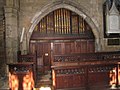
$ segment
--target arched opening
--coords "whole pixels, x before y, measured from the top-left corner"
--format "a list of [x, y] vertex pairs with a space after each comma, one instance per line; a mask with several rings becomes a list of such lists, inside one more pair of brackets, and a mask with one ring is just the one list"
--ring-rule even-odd
[[55, 3], [53, 3], [53, 2], [47, 5], [37, 12], [36, 13], [32, 19], [31, 22], [32, 25], [31, 26], [29, 29], [29, 32], [27, 34], [27, 44], [26, 49], [29, 50], [29, 44], [31, 36], [34, 30], [34, 29], [39, 22], [39, 21], [43, 20], [41, 19], [43, 18], [51, 12], [57, 10], [55, 9], [59, 9], [62, 8], [67, 9], [74, 12], [83, 18], [84, 18], [84, 19], [89, 25], [92, 29], [92, 31], [95, 37], [95, 51], [99, 51], [101, 50], [100, 39], [98, 24], [94, 17], [92, 17], [89, 13], [84, 7], [77, 3], [71, 1], [71, 3], [67, 1], [63, 1], [65, 0], [61, 1], [55, 1]]
[[29, 49], [30, 49], [30, 53], [34, 54], [37, 53], [37, 70], [39, 70], [43, 72], [51, 70], [52, 62], [52, 56], [55, 55], [59, 55], [81, 53], [91, 53], [95, 52], [95, 39], [94, 35], [92, 31], [92, 29], [88, 23], [86, 22], [84, 18], [77, 14], [76, 13], [64, 8], [60, 8], [51, 12], [47, 15], [41, 19], [35, 27], [31, 36], [30, 40], [30, 44]]

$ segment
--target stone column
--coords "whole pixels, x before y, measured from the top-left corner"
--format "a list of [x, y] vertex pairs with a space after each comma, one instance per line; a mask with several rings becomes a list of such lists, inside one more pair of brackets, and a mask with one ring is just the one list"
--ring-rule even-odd
[[17, 61], [17, 53], [19, 45], [18, 47], [19, 43], [18, 38], [18, 6], [19, 8], [18, 3], [19, 0], [6, 0], [6, 5], [4, 9], [5, 9], [5, 20], [6, 24], [5, 22], [6, 26], [6, 55], [7, 63], [12, 63]]

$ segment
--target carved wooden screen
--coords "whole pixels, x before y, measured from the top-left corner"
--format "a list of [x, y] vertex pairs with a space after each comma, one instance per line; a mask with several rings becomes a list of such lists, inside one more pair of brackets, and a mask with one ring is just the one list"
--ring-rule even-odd
[[73, 12], [72, 12], [69, 10], [62, 8], [60, 9], [58, 9], [50, 13], [46, 16], [40, 20], [40, 21], [35, 28], [34, 32], [36, 32], [42, 35], [47, 35], [45, 34], [50, 35], [80, 35], [81, 38], [83, 34], [85, 36], [90, 36], [90, 34], [92, 38], [93, 36], [93, 34], [91, 34], [92, 32], [91, 28], [86, 22], [84, 19], [84, 18]]

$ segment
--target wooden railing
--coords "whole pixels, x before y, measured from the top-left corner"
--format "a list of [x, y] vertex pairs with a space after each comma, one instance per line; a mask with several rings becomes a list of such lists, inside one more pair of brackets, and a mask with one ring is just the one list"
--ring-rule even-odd
[[36, 55], [31, 54], [21, 55], [21, 53], [19, 53], [18, 56], [18, 64], [20, 65], [24, 65], [26, 63], [33, 63], [34, 68], [33, 72], [34, 76], [34, 81], [36, 84], [36, 80], [37, 78], [36, 79], [37, 72], [36, 74], [37, 66], [36, 67], [37, 63]]
[[[77, 62], [85, 62], [100, 61], [116, 61], [116, 62], [120, 61], [120, 52], [97, 52], [95, 53], [75, 53], [71, 54], [57, 55], [53, 55], [53, 61], [52, 59], [53, 64], [56, 63], [60, 63], [65, 62], [67, 63], [72, 62], [70, 63], [74, 62], [72, 63]], [[18, 62], [34, 62], [36, 65], [37, 61], [36, 55], [30, 54], [26, 54], [28, 55], [18, 55]]]
[[88, 62], [93, 61], [109, 61], [110, 60], [115, 61], [113, 60], [118, 61], [120, 60], [120, 52], [97, 52], [95, 53], [78, 53], [72, 54], [58, 55], [54, 55], [53, 58], [53, 63], [57, 62], [61, 63], [59, 62], [81, 62], [90, 61]]
[[[54, 67], [52, 68], [54, 73], [53, 73], [55, 80], [52, 82], [56, 83], [54, 85], [54, 89], [57, 90], [61, 89], [64, 90], [74, 89], [77, 90], [107, 90], [105, 89], [109, 90], [110, 88], [110, 82], [112, 77], [110, 77], [110, 73], [113, 69], [118, 67], [118, 64], [100, 64], [98, 65], [91, 65], [75, 66], [66, 66], [62, 67], [64, 66]], [[115, 76], [118, 76], [119, 75], [114, 76], [116, 77], [116, 80], [115, 85], [118, 86], [118, 77], [117, 77]], [[94, 88], [98, 88], [99, 86], [99, 89], [96, 89]], [[114, 71], [112, 74], [114, 75]], [[118, 72], [117, 70], [116, 72]]]
[[[52, 65], [51, 63], [52, 71], [52, 76], [54, 77], [53, 81], [54, 85], [53, 85], [55, 90], [59, 89], [66, 90], [66, 88], [74, 88], [78, 90], [93, 90], [95, 89], [90, 89], [88, 88], [93, 88], [95, 86], [103, 86], [103, 87], [107, 85], [109, 88], [109, 83], [111, 78], [110, 77], [110, 71], [112, 71], [115, 67], [116, 69], [117, 67], [116, 72], [120, 71], [118, 69], [119, 68], [118, 66], [120, 59], [120, 52], [97, 52], [95, 53], [76, 53], [72, 54], [58, 55], [53, 55], [52, 58]], [[28, 62], [34, 62], [36, 67], [37, 65], [36, 61], [37, 63], [36, 56], [34, 55], [19, 55], [19, 62], [23, 62], [21, 63]], [[118, 86], [118, 72], [116, 75], [116, 86]], [[85, 89], [80, 89], [83, 87]], [[36, 69], [34, 72], [36, 73]], [[99, 89], [102, 90], [104, 89]]]
[[[115, 72], [119, 72], [119, 66], [120, 56], [120, 52], [97, 52], [95, 53], [80, 53], [72, 54], [58, 55], [54, 55], [53, 58], [52, 65], [52, 69], [54, 73], [53, 74], [55, 78], [54, 86], [55, 90], [59, 90], [60, 89], [64, 90], [72, 88], [74, 88], [78, 90], [94, 90], [94, 88], [97, 88], [101, 86], [102, 88], [98, 89], [101, 90], [106, 89], [106, 85], [108, 89], [110, 85], [111, 76], [110, 78], [110, 73], [111, 71], [113, 75], [114, 74], [112, 70], [116, 70]], [[115, 85], [118, 86], [118, 82], [120, 82], [118, 79], [119, 77], [118, 73], [116, 75], [115, 73], [116, 80]], [[95, 86], [97, 87], [94, 87]]]
[[26, 55], [18, 55], [18, 62], [32, 62], [36, 63], [36, 56], [32, 54], [28, 54]]

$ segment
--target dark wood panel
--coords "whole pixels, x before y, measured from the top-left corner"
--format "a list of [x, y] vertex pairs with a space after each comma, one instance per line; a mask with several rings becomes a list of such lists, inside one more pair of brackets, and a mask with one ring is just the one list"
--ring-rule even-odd
[[43, 57], [44, 51], [44, 45], [41, 43], [37, 42], [35, 48], [36, 46], [37, 57]]
[[99, 72], [101, 73], [97, 72], [99, 73], [90, 73], [88, 77], [88, 80], [89, 86], [95, 86], [93, 85], [98, 86], [102, 86], [109, 85], [110, 78], [109, 77], [109, 72]]
[[84, 40], [80, 42], [81, 44], [81, 53], [87, 53], [87, 41]]
[[95, 52], [95, 48], [94, 50], [95, 46], [94, 44], [95, 44], [94, 40], [78, 40], [80, 41], [76, 41], [62, 42], [54, 42], [53, 49], [54, 55], [65, 54], [81, 53], [91, 53]]
[[41, 34], [40, 32], [36, 31], [34, 31], [31, 37], [31, 40], [65, 40], [72, 39], [70, 40], [79, 39], [93, 39], [94, 37], [90, 35], [83, 34], [77, 35], [66, 35], [62, 34], [64, 35], [54, 34], [55, 35], [51, 34]]
[[57, 54], [55, 55], [63, 54], [63, 48], [62, 43], [54, 43], [53, 48], [53, 53], [54, 55]]
[[85, 80], [84, 75], [66, 75], [68, 76], [64, 75], [62, 76], [57, 76], [56, 79], [56, 87], [57, 89], [66, 88], [76, 88], [85, 86]]
[[91, 65], [75, 66], [68, 66], [70, 67], [66, 66], [62, 67], [63, 66], [55, 67], [52, 69], [54, 70], [56, 75], [55, 78], [56, 83], [55, 90], [60, 89], [67, 89], [65, 90], [69, 89], [68, 90], [71, 88], [71, 89], [74, 88], [81, 88], [83, 87], [87, 89], [85, 90], [90, 90], [88, 89], [92, 90], [93, 87], [107, 87], [105, 86], [109, 87], [110, 85], [110, 79], [109, 74], [110, 76], [110, 71], [113, 70], [114, 67], [117, 67], [117, 64], [111, 64], [107, 65], [103, 64], [98, 64], [100, 65]]
[[93, 40], [89, 40], [87, 43], [87, 50], [90, 54], [91, 53], [95, 52], [95, 41]]
[[29, 48], [31, 54], [35, 54], [36, 48], [36, 43], [30, 43]]

